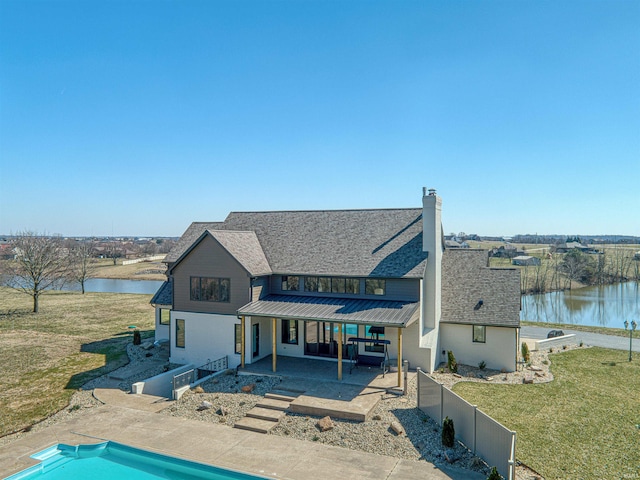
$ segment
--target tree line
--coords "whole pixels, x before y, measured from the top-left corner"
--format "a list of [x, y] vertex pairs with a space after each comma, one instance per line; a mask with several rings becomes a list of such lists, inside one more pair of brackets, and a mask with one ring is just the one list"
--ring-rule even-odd
[[614, 247], [605, 249], [599, 254], [589, 254], [576, 249], [570, 251], [565, 254], [550, 254], [538, 265], [523, 267], [521, 277], [521, 293], [544, 293], [549, 290], [571, 290], [576, 282], [585, 285], [604, 285], [633, 280], [640, 281], [640, 261], [635, 260], [632, 251], [627, 248]]

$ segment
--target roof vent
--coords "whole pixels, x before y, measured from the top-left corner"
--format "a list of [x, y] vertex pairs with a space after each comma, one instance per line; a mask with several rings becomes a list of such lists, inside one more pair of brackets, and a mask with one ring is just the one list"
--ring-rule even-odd
[[432, 188], [428, 190], [429, 194], [429, 196], [435, 196], [436, 194], [436, 190]]
[[427, 194], [427, 188], [425, 187], [422, 188], [423, 192], [423, 196], [426, 196]]

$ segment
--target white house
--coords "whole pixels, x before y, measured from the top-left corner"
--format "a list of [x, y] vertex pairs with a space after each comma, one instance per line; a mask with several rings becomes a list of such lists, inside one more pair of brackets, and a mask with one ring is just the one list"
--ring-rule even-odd
[[445, 250], [441, 222], [441, 199], [432, 190], [423, 189], [422, 208], [318, 211], [233, 212], [222, 222], [192, 223], [166, 258], [168, 278], [150, 302], [156, 307], [156, 340], [169, 340], [172, 362], [200, 364], [227, 355], [230, 367], [244, 366], [270, 356], [276, 372], [278, 356], [305, 357], [336, 362], [340, 379], [342, 359], [358, 357], [358, 361], [379, 364], [386, 358], [398, 367], [404, 360], [431, 373], [446, 357], [445, 352], [452, 349], [459, 363], [477, 364], [483, 361], [491, 368], [515, 370], [519, 332], [520, 282], [517, 269], [488, 269], [486, 251], [470, 249]]

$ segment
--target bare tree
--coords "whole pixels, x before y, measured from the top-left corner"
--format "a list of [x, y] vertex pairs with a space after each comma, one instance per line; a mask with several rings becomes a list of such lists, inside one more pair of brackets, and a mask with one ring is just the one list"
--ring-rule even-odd
[[68, 255], [59, 236], [50, 236], [27, 231], [18, 233], [11, 241], [16, 253], [16, 258], [6, 263], [5, 285], [29, 295], [33, 298], [33, 312], [38, 314], [39, 306], [39, 298], [45, 291], [63, 283], [66, 277], [68, 269]]
[[96, 242], [93, 240], [87, 240], [78, 242], [70, 249], [70, 262], [69, 277], [74, 281], [80, 284], [82, 294], [85, 294], [85, 284], [87, 280], [94, 277], [97, 268], [95, 263], [94, 256], [96, 249]]
[[112, 240], [107, 244], [106, 248], [106, 252], [107, 256], [113, 260], [113, 265], [116, 265], [118, 258], [123, 255], [122, 250], [120, 243], [116, 240]]

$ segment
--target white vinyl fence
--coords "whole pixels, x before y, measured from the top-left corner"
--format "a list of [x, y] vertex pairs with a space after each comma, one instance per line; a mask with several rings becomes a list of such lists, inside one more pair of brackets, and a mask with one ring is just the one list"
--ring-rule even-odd
[[515, 480], [515, 462], [516, 432], [508, 429], [430, 377], [418, 368], [418, 408], [441, 425], [445, 417], [452, 419], [455, 427], [456, 437], [478, 456], [482, 458], [491, 466], [496, 466], [499, 473], [509, 480]]
[[127, 265], [139, 263], [144, 262], [150, 262], [164, 259], [166, 255], [161, 255], [149, 256], [147, 257], [128, 260], [124, 260], [122, 261], [122, 265]]

